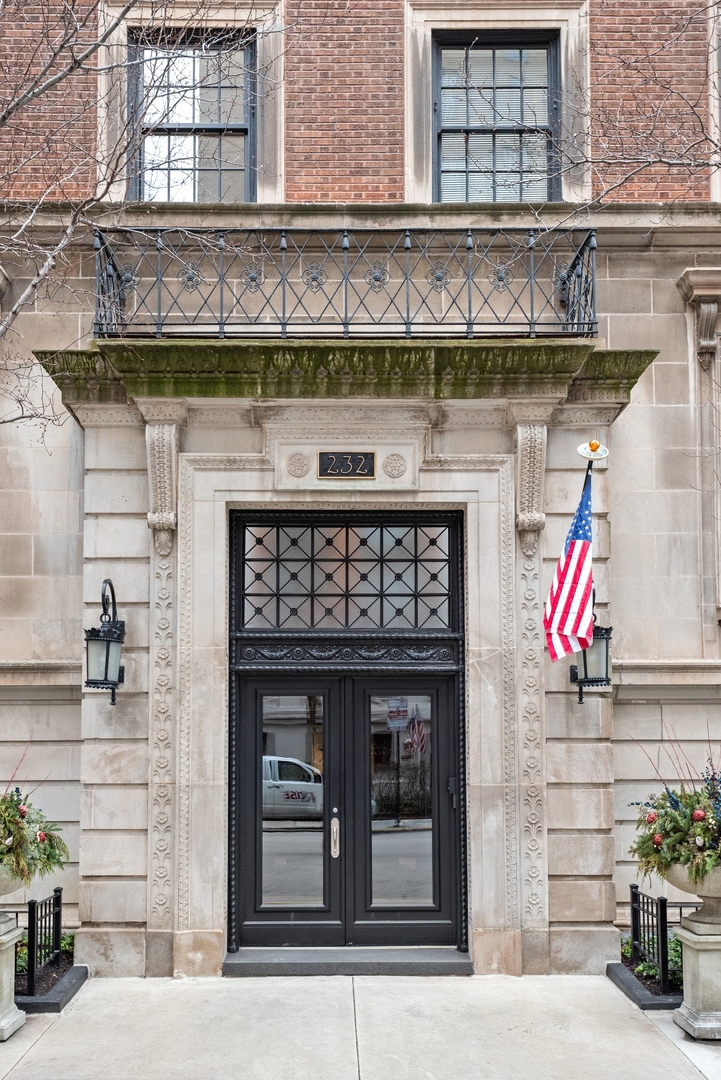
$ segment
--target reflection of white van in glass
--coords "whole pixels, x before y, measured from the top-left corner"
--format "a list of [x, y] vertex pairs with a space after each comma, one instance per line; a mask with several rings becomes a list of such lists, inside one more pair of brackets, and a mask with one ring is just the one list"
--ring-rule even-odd
[[321, 772], [313, 766], [294, 758], [286, 758], [274, 756], [263, 756], [263, 819], [323, 819], [323, 777]]

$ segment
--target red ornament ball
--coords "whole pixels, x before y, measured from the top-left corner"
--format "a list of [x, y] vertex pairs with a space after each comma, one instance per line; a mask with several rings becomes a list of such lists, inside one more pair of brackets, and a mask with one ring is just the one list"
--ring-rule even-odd
[[660, 847], [663, 841], [663, 838], [661, 834], [655, 834], [653, 838], [653, 844]]
[[46, 835], [43, 831], [39, 831], [37, 834], [37, 840], [42, 843], [46, 841]]
[[24, 819], [26, 815], [27, 811], [27, 810], [26, 806], [21, 804], [18, 808], [19, 813], [22, 819], [23, 818]]
[[706, 814], [704, 810], [700, 809], [693, 810], [692, 819], [697, 822], [705, 820]]
[[652, 811], [647, 815], [646, 820], [648, 824], [653, 824], [657, 820], [658, 816], [657, 812]]

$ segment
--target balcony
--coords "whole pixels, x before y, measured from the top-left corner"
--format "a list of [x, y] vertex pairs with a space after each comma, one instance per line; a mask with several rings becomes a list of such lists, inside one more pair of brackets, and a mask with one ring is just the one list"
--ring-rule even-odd
[[597, 332], [595, 301], [595, 231], [584, 229], [499, 228], [397, 229], [300, 229], [296, 228], [210, 229], [166, 227], [105, 229], [95, 233], [96, 279], [95, 337], [99, 338], [152, 337], [252, 338], [329, 337], [350, 338], [594, 337]]

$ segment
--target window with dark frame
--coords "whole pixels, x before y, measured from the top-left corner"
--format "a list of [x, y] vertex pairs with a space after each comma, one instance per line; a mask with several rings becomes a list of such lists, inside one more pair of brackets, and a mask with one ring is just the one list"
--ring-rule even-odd
[[436, 130], [435, 200], [441, 202], [541, 202], [560, 197], [554, 165], [559, 96], [556, 35], [486, 35], [488, 34], [438, 35], [435, 40], [434, 107]]
[[130, 119], [135, 132], [135, 151], [131, 156], [128, 197], [141, 201], [217, 203], [237, 203], [255, 200], [254, 138], [255, 48], [252, 36], [217, 30], [192, 35], [143, 37], [138, 33], [129, 43], [130, 92], [129, 97]]

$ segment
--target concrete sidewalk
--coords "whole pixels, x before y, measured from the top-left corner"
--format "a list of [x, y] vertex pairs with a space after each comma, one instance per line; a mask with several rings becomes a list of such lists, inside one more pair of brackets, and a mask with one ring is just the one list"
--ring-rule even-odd
[[[0, 1048], [0, 1077], [9, 1080], [226, 1080], [429, 1080], [576, 1080], [721, 1080], [721, 1046], [694, 1043], [678, 1029], [678, 1046], [665, 1033], [670, 1016], [653, 1023], [604, 977], [315, 977], [179, 980], [91, 980], [60, 1016], [29, 1016], [26, 1025]], [[694, 1054], [698, 1069], [685, 1054]]]

